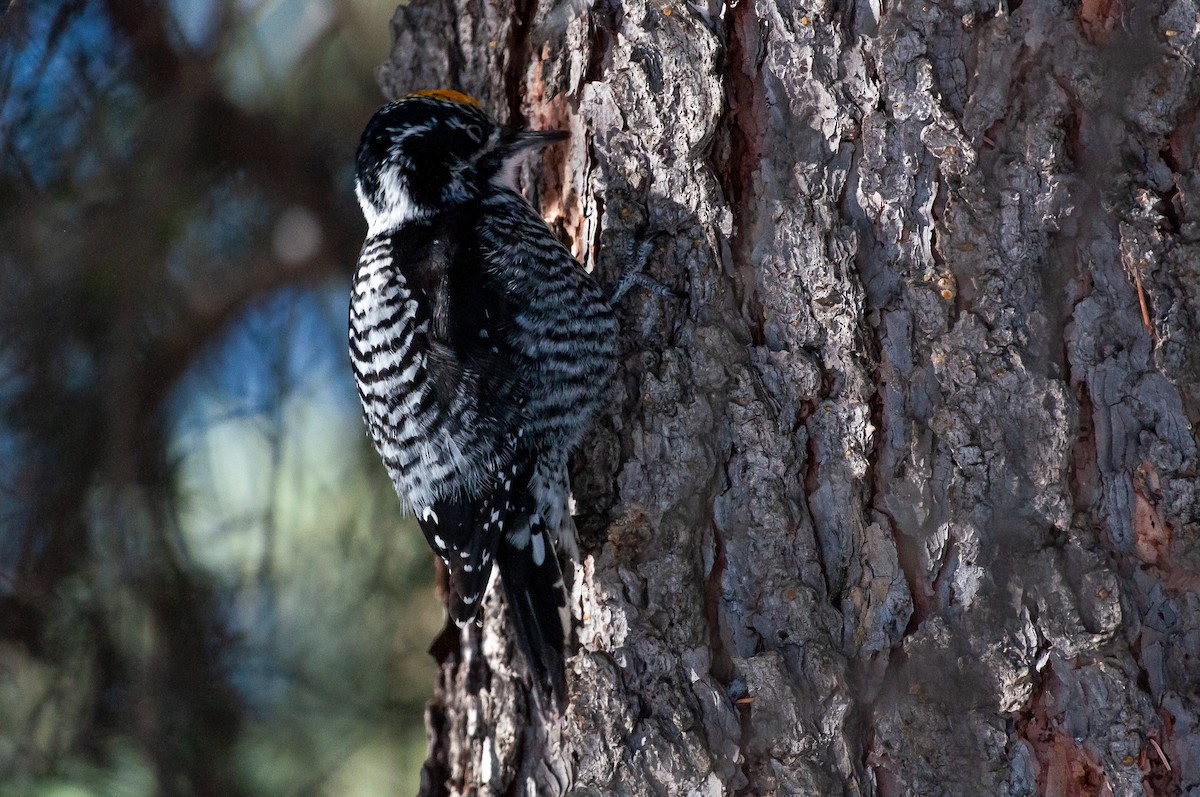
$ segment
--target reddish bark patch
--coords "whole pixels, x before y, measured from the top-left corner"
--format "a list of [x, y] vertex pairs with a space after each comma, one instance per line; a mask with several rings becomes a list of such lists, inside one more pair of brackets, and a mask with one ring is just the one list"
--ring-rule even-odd
[[1143, 562], [1165, 568], [1169, 565], [1170, 555], [1174, 532], [1171, 526], [1164, 521], [1158, 509], [1161, 493], [1158, 474], [1150, 463], [1145, 461], [1134, 477], [1134, 490], [1133, 525], [1137, 555]]
[[1200, 141], [1197, 128], [1200, 123], [1200, 109], [1185, 109], [1179, 116], [1176, 128], [1166, 137], [1166, 147], [1161, 153], [1169, 168], [1176, 174], [1186, 174], [1197, 157], [1196, 146]]
[[728, 43], [727, 56], [730, 66], [728, 95], [730, 141], [731, 145], [729, 179], [725, 187], [735, 206], [744, 215], [749, 215], [754, 203], [755, 172], [760, 168], [768, 135], [769, 113], [761, 71], [764, 57], [762, 50], [764, 34], [752, 3], [740, 3], [727, 11], [726, 30]]
[[1106, 44], [1111, 38], [1113, 33], [1120, 23], [1125, 9], [1118, 0], [1082, 0], [1079, 12], [1082, 32], [1085, 38], [1093, 44]]
[[1021, 734], [1031, 745], [1039, 765], [1037, 779], [1039, 794], [1045, 797], [1113, 797], [1112, 788], [1104, 771], [1093, 752], [1076, 742], [1071, 734], [1062, 727], [1061, 713], [1054, 707], [1065, 704], [1066, 697], [1060, 683], [1048, 669], [1046, 680], [1034, 696], [1026, 719], [1017, 724]]
[[873, 751], [867, 755], [866, 762], [872, 769], [876, 780], [876, 797], [900, 797], [907, 792], [896, 773], [889, 768], [891, 763], [889, 756]]
[[1162, 496], [1158, 474], [1149, 461], [1144, 461], [1134, 476], [1134, 489], [1133, 526], [1135, 537], [1135, 549], [1138, 557], [1142, 562], [1155, 567], [1161, 572], [1164, 586], [1171, 591], [1190, 592], [1200, 591], [1200, 573], [1173, 558], [1172, 553], [1175, 534], [1175, 528], [1164, 520], [1159, 508]]
[[[559, 232], [577, 259], [584, 260], [585, 226], [586, 219], [582, 199], [575, 191], [569, 189], [570, 158], [571, 148], [578, 146], [578, 142], [569, 141], [546, 148], [542, 153], [541, 170], [537, 176], [541, 211], [549, 224]], [[535, 53], [534, 60], [529, 69], [525, 97], [525, 106], [530, 129], [570, 131], [572, 113], [565, 93], [560, 93], [551, 98], [546, 95], [543, 64], [549, 54], [548, 44]]]
[[766, 101], [766, 92], [761, 72], [765, 56], [763, 45], [765, 34], [752, 2], [743, 2], [729, 7], [726, 16], [727, 101], [729, 110], [726, 123], [729, 139], [727, 160], [717, 172], [724, 175], [723, 187], [730, 201], [735, 220], [735, 228], [729, 242], [734, 263], [743, 274], [743, 299], [755, 345], [763, 344], [764, 309], [758, 298], [751, 253], [754, 247], [754, 236], [759, 212], [756, 193], [756, 174], [760, 171], [769, 136], [770, 110]]

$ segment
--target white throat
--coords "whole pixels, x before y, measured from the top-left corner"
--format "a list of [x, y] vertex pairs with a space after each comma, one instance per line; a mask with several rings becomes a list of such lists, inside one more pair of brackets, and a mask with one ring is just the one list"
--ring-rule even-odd
[[521, 164], [524, 159], [519, 157], [515, 157], [504, 161], [500, 170], [493, 176], [491, 181], [493, 185], [519, 192], [518, 183], [518, 175]]
[[371, 202], [363, 193], [361, 185], [356, 180], [356, 193], [361, 208], [368, 225], [368, 236], [371, 237], [397, 229], [404, 225], [428, 215], [428, 211], [413, 201], [403, 182], [394, 170], [388, 169], [380, 175], [380, 194], [378, 203]]

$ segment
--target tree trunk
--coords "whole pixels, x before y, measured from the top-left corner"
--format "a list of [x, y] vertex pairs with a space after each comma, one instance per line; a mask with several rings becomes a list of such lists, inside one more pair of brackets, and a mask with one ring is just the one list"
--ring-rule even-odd
[[634, 293], [620, 305], [624, 357], [610, 408], [572, 466], [582, 537], [574, 584], [578, 650], [569, 660], [570, 704], [561, 717], [534, 704], [494, 594], [483, 626], [446, 647], [428, 720], [431, 743], [422, 793], [553, 795], [1158, 795], [1200, 790], [1200, 504], [1193, 420], [1200, 411], [1200, 90], [1196, 0], [1001, 0], [791, 5], [784, 0], [743, 0], [735, 5], [585, 4], [575, 0], [414, 0], [395, 15], [396, 49], [379, 77], [389, 95], [447, 85], [475, 94], [504, 121], [572, 131], [531, 183], [548, 218], [601, 279], [614, 282], [637, 235], [668, 231], [649, 269], [683, 298]]

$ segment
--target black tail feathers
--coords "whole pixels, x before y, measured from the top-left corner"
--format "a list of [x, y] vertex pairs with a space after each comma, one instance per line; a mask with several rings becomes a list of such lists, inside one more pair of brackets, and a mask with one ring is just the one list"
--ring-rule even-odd
[[546, 529], [535, 516], [527, 539], [507, 537], [499, 543], [496, 557], [507, 603], [521, 647], [542, 695], [553, 698], [560, 711], [564, 708], [566, 700], [565, 647], [569, 624], [564, 582], [552, 540]]

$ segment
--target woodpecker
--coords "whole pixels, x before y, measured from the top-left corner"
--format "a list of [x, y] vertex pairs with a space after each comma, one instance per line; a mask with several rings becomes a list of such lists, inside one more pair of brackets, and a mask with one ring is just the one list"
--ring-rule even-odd
[[449, 570], [448, 614], [460, 627], [475, 619], [495, 564], [520, 643], [541, 688], [562, 700], [565, 693], [564, 646], [570, 622], [555, 540], [575, 541], [566, 460], [602, 407], [616, 366], [616, 319], [599, 286], [556, 237], [515, 186], [521, 158], [567, 136], [563, 132], [515, 130], [497, 124], [474, 99], [455, 91], [433, 90], [410, 95], [380, 108], [365, 128], [356, 156], [356, 192], [369, 228], [355, 274], [350, 305], [349, 348], [368, 431], [401, 499], [410, 505], [427, 541]]

